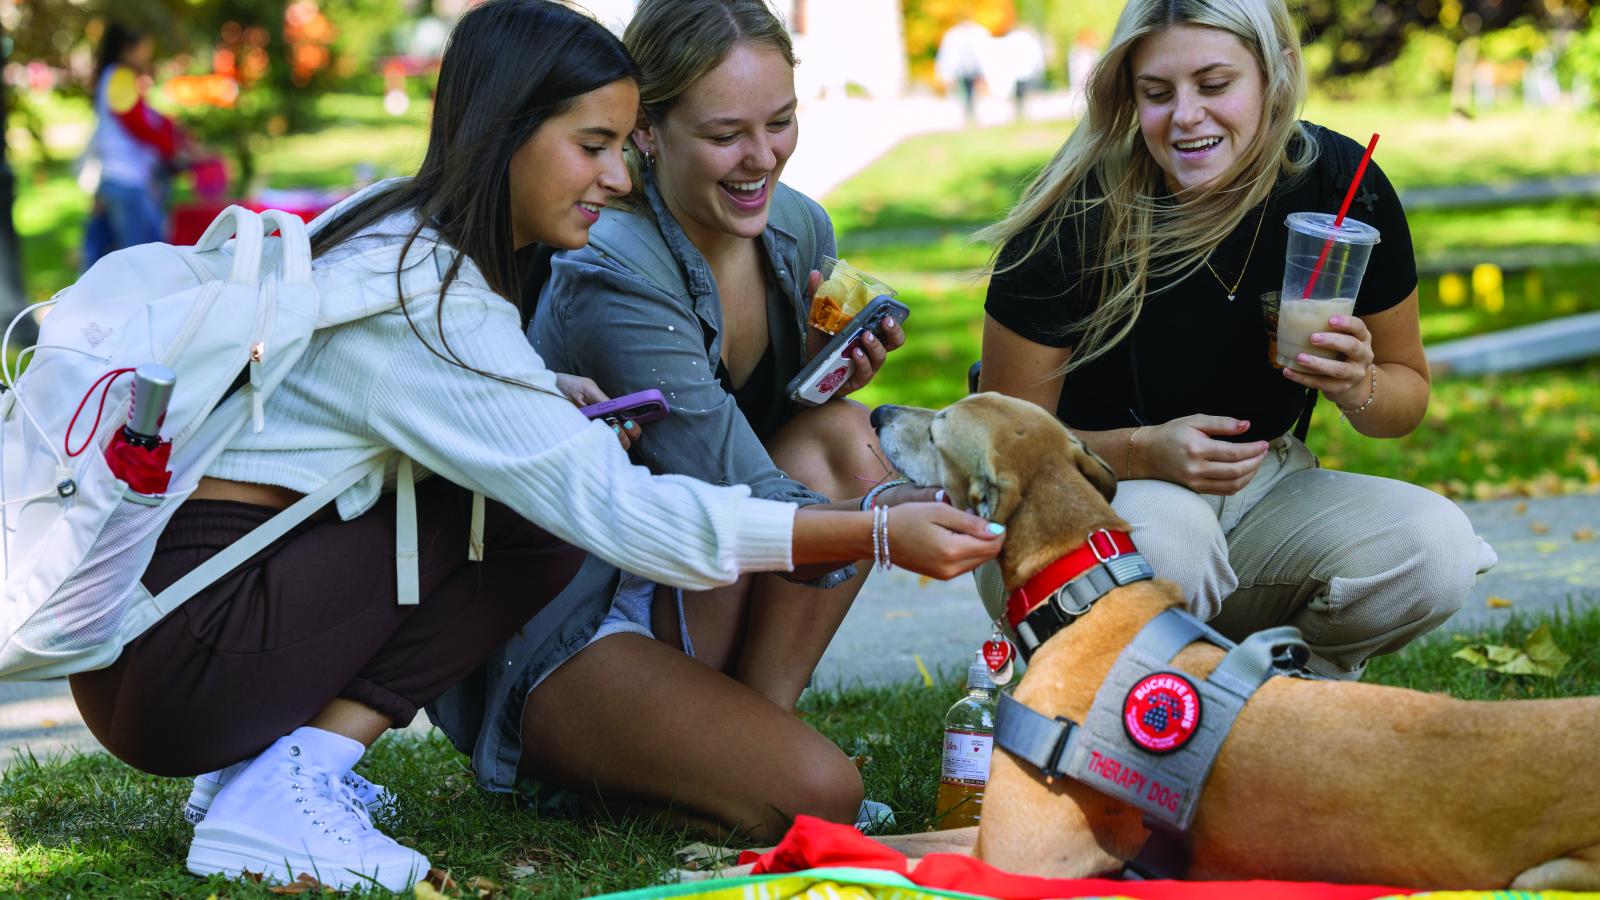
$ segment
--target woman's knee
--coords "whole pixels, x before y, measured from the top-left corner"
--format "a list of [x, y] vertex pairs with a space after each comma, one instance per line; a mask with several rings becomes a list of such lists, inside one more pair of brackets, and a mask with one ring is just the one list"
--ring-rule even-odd
[[818, 746], [795, 761], [781, 789], [782, 796], [773, 799], [769, 804], [771, 811], [786, 823], [802, 813], [829, 821], [849, 824], [856, 821], [864, 795], [862, 779], [853, 761], [835, 745], [818, 735], [814, 744]]
[[1455, 503], [1431, 491], [1415, 487], [1405, 496], [1402, 509], [1384, 542], [1391, 561], [1392, 582], [1384, 592], [1398, 615], [1419, 625], [1418, 635], [1444, 622], [1462, 607], [1479, 573], [1494, 563], [1493, 551], [1476, 534], [1467, 516]]
[[1156, 576], [1176, 582], [1194, 613], [1205, 620], [1221, 609], [1221, 602], [1237, 588], [1238, 580], [1229, 563], [1227, 543], [1214, 510], [1201, 496], [1179, 485], [1153, 480], [1134, 480], [1120, 483], [1112, 508], [1130, 525], [1132, 540], [1154, 569]]
[[769, 440], [768, 449], [776, 465], [796, 480], [834, 499], [859, 495], [871, 482], [889, 475], [878, 448], [876, 435], [871, 426], [869, 408], [854, 400], [838, 399], [799, 413]]

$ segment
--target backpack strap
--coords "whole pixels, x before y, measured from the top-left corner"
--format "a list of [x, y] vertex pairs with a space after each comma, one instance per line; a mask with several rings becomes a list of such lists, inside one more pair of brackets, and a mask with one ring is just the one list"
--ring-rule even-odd
[[368, 462], [364, 461], [346, 470], [314, 492], [306, 495], [173, 583], [150, 601], [164, 616], [205, 588], [216, 582], [301, 523], [363, 477], [368, 469]]

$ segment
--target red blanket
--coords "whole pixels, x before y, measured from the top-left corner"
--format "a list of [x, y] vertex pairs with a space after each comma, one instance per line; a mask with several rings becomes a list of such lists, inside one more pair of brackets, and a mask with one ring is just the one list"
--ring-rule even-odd
[[888, 870], [909, 878], [913, 883], [937, 890], [955, 891], [1008, 900], [1043, 900], [1047, 898], [1123, 896], [1154, 900], [1360, 900], [1406, 894], [1410, 891], [1374, 886], [1256, 881], [1232, 882], [1128, 881], [1104, 879], [1050, 879], [1010, 874], [971, 857], [952, 854], [930, 854], [911, 869], [905, 856], [859, 833], [855, 828], [801, 815], [778, 845], [766, 854], [745, 851], [740, 863], [755, 862], [752, 874], [781, 873], [828, 867], [850, 867]]

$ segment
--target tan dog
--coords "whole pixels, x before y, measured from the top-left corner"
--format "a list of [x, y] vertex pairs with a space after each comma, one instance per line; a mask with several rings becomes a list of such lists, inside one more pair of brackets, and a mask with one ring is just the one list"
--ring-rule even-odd
[[[1600, 698], [1476, 703], [1374, 684], [1271, 678], [1243, 709], [1208, 778], [1190, 834], [1192, 861], [1187, 878], [1317, 880], [1435, 888], [1600, 889]], [[955, 501], [1009, 527], [1000, 562], [1008, 593], [1101, 528], [1128, 529], [1107, 503], [1115, 489], [1115, 474], [1050, 415], [1035, 405], [994, 394], [968, 397], [941, 412], [885, 406], [873, 415], [883, 449], [897, 468], [919, 484], [943, 486]], [[1139, 810], [1065, 777], [1053, 782], [996, 748], [976, 844], [976, 856], [1010, 871], [1056, 877], [1082, 877], [1117, 869], [1142, 846], [1148, 833]], [[1182, 601], [1174, 584], [1156, 579], [1115, 589], [1039, 648], [1013, 696], [1039, 712], [1083, 722], [1118, 653], [1151, 618]], [[1196, 642], [1178, 654], [1175, 666], [1203, 679], [1224, 655], [1217, 647]], [[934, 850], [914, 840], [901, 848], [913, 854]]]

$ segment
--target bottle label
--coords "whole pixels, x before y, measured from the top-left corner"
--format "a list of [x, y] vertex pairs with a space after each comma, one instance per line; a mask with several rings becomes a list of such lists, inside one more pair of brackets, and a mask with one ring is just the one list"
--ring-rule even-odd
[[941, 781], [948, 784], [958, 784], [983, 787], [988, 779], [994, 738], [992, 734], [952, 729], [946, 729], [944, 739], [944, 747], [941, 772]]

